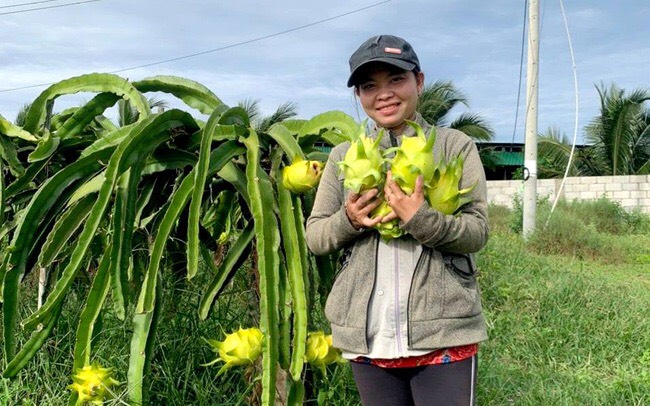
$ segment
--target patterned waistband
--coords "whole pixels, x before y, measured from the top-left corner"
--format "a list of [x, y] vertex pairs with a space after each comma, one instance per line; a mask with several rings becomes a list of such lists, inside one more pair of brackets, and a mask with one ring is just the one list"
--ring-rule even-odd
[[373, 359], [361, 356], [354, 359], [351, 361], [362, 363], [375, 365], [384, 368], [409, 368], [423, 366], [443, 364], [464, 360], [478, 354], [479, 343], [471, 344], [454, 347], [438, 349], [426, 354], [419, 356], [407, 357], [392, 359]]

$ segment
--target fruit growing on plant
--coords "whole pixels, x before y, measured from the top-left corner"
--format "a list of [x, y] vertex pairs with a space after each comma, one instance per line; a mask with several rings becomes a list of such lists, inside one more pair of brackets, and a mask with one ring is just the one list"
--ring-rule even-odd
[[103, 368], [97, 363], [92, 363], [94, 364], [85, 366], [77, 371], [72, 377], [73, 383], [68, 386], [73, 392], [77, 392], [77, 398], [76, 405], [83, 405], [88, 402], [97, 405], [102, 405], [103, 401], [111, 397], [111, 388], [120, 383], [112, 378], [112, 370], [109, 368]]
[[305, 361], [318, 368], [323, 371], [324, 371], [325, 366], [335, 362], [343, 362], [343, 358], [341, 356], [341, 351], [332, 345], [332, 335], [327, 335], [322, 331], [317, 331], [308, 333], [305, 355]]
[[[277, 368], [288, 369], [297, 388], [303, 375], [308, 316], [312, 306], [320, 304], [305, 297], [315, 273], [304, 239], [304, 218], [311, 198], [289, 193], [280, 180], [282, 157], [301, 157], [310, 175], [295, 182], [290, 175], [287, 187], [299, 190], [315, 187], [322, 164], [307, 161], [318, 155], [315, 142], [336, 146], [360, 128], [353, 118], [341, 112], [326, 112], [310, 119], [276, 123], [257, 136], [249, 114], [240, 107], [229, 107], [204, 86], [185, 78], [158, 76], [133, 82], [115, 75], [94, 73], [64, 80], [47, 88], [30, 106], [22, 127], [0, 118], [0, 295], [2, 323], [3, 378], [14, 378], [53, 336], [61, 333], [55, 328], [79, 273], [90, 270], [76, 333], [71, 371], [77, 375], [71, 387], [71, 404], [99, 401], [103, 388], [89, 378], [88, 368], [101, 327], [101, 315], [112, 311], [120, 320], [132, 313], [131, 346], [124, 390], [130, 405], [147, 403], [147, 378], [154, 358], [156, 326], [163, 321], [163, 297], [168, 277], [175, 281], [184, 271], [189, 279], [206, 270], [214, 271], [208, 286], [202, 287], [199, 316], [204, 321], [225, 287], [240, 268], [250, 269], [258, 279], [259, 303], [252, 303], [259, 311], [259, 329], [234, 332], [222, 341], [208, 340], [217, 354], [215, 362], [224, 361], [220, 373], [235, 365], [246, 365], [262, 354], [260, 405], [273, 405]], [[43, 298], [43, 305], [24, 318], [19, 310], [22, 282], [31, 269], [43, 268], [54, 282]], [[162, 92], [180, 99], [188, 107], [211, 117], [205, 122], [178, 108], [152, 114], [144, 95], [149, 92]], [[138, 122], [118, 128], [103, 113], [121, 99], [138, 109]], [[98, 94], [85, 105], [56, 113], [55, 99], [81, 91]], [[292, 319], [296, 322], [280, 330], [280, 313], [283, 322]], [[294, 337], [293, 348], [285, 348], [286, 337]], [[381, 154], [375, 153], [372, 160], [381, 162]], [[109, 296], [114, 306], [103, 305]], [[19, 329], [30, 338], [22, 340]], [[116, 383], [107, 379], [104, 388]]]
[[324, 164], [319, 161], [309, 161], [296, 158], [291, 165], [284, 167], [283, 172], [283, 186], [291, 192], [299, 194], [304, 193], [316, 187], [320, 180]]
[[234, 366], [251, 364], [262, 354], [262, 345], [263, 335], [260, 329], [254, 327], [245, 329], [240, 328], [236, 331], [227, 335], [223, 342], [212, 339], [205, 340], [211, 345], [213, 351], [220, 355], [215, 359], [204, 366], [209, 366], [221, 361], [226, 362], [219, 371], [217, 375], [220, 375], [228, 369]]

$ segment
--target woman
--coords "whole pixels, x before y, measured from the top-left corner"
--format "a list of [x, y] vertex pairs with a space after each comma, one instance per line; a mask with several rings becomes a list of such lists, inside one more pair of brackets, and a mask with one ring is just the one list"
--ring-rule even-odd
[[[462, 207], [455, 216], [443, 214], [431, 208], [424, 199], [421, 177], [412, 195], [406, 195], [392, 179], [389, 172], [383, 190], [372, 189], [360, 195], [344, 189], [342, 177], [335, 164], [342, 160], [350, 144], [346, 142], [333, 148], [324, 170], [306, 230], [308, 246], [317, 256], [343, 250], [343, 261], [327, 300], [325, 312], [331, 324], [334, 344], [351, 363], [356, 383], [364, 405], [473, 405], [478, 344], [487, 337], [476, 278], [476, 268], [472, 253], [481, 249], [487, 241], [488, 233], [485, 175], [476, 147], [467, 136], [456, 130], [438, 128], [432, 159], [451, 159], [459, 154], [465, 159], [461, 187], [475, 186], [469, 196], [473, 200]], [[368, 39], [351, 55], [348, 87], [353, 87], [365, 112], [375, 123], [369, 135], [375, 138], [381, 129], [385, 130], [380, 146], [384, 149], [399, 145], [401, 138], [415, 135], [413, 129], [404, 120], [412, 120], [421, 125], [428, 135], [431, 127], [415, 110], [424, 82], [418, 58], [410, 44], [401, 38], [389, 35], [380, 35]], [[400, 227], [407, 233], [402, 238], [384, 241], [372, 227], [381, 221], [387, 222], [399, 217]], [[380, 204], [383, 193], [393, 212], [383, 218], [370, 219], [369, 213]]]

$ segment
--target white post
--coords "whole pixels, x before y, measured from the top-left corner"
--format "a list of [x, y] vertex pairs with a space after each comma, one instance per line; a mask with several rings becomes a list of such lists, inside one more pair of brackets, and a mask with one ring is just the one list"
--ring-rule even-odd
[[539, 0], [529, 0], [529, 20], [527, 74], [527, 100], [525, 132], [524, 181], [523, 212], [523, 235], [526, 239], [535, 230], [536, 213], [537, 183], [537, 141], [538, 127], [537, 123], [538, 113], [538, 89], [539, 67]]

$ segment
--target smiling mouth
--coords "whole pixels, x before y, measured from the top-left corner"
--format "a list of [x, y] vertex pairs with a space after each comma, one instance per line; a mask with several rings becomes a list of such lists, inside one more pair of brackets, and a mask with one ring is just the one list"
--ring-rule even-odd
[[384, 106], [376, 109], [381, 113], [390, 113], [396, 110], [397, 109], [399, 104], [392, 104]]

